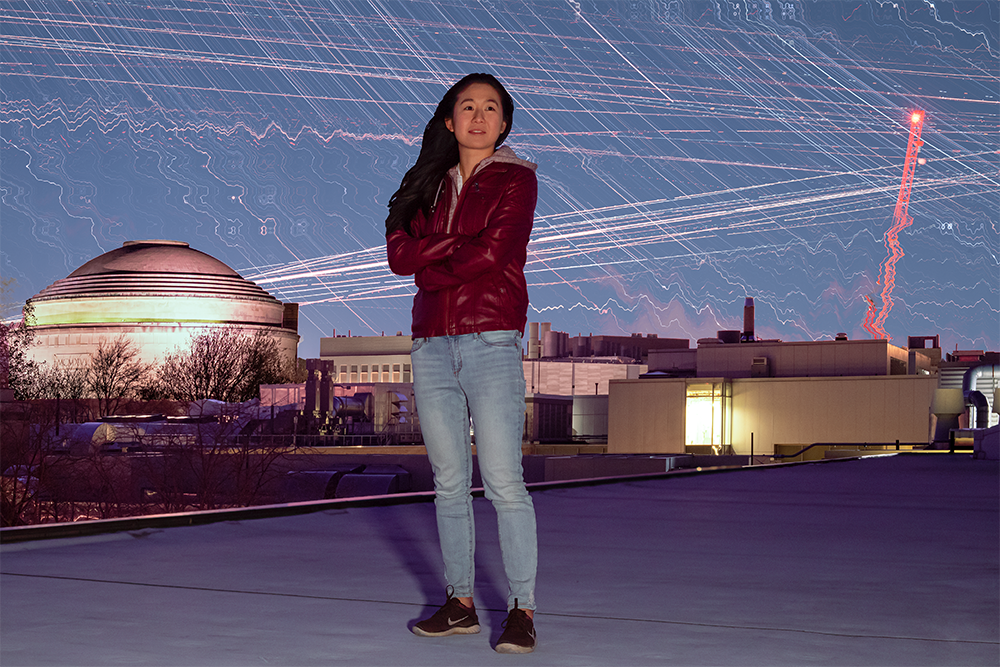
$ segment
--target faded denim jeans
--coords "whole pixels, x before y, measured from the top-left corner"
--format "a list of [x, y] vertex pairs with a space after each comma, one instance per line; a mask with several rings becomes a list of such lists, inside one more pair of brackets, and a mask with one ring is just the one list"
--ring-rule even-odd
[[475, 534], [471, 492], [473, 467], [470, 434], [470, 416], [475, 432], [477, 456], [486, 496], [497, 512], [501, 553], [508, 584], [508, 609], [513, 608], [515, 598], [520, 609], [535, 609], [534, 593], [537, 565], [537, 532], [533, 504], [524, 484], [521, 446], [525, 415], [524, 378], [519, 331], [493, 331], [473, 334], [414, 339], [411, 352], [416, 406], [426, 449], [434, 474], [436, 517], [447, 582], [456, 597], [473, 597]]

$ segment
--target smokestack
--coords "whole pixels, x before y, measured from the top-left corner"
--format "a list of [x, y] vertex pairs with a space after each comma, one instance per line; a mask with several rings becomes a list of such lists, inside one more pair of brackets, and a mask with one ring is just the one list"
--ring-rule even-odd
[[747, 297], [745, 301], [744, 310], [744, 317], [743, 332], [741, 342], [751, 342], [755, 340], [754, 335], [754, 301], [752, 297]]

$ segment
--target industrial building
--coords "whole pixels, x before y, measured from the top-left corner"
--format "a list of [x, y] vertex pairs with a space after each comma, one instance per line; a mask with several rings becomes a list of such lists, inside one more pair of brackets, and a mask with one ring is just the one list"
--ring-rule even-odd
[[927, 444], [930, 431], [930, 408], [937, 386], [937, 376], [927, 371], [906, 375], [907, 351], [884, 340], [722, 343], [718, 340], [702, 341], [696, 349], [682, 355], [659, 354], [651, 360], [648, 373], [640, 379], [612, 381], [610, 390], [608, 451], [661, 453], [710, 450], [716, 453], [768, 455], [785, 453], [818, 442]]
[[[790, 455], [812, 446], [814, 457], [835, 446], [923, 447], [932, 442], [947, 442], [953, 430], [970, 425], [965, 413], [973, 415], [971, 425], [984, 427], [997, 424], [994, 393], [1000, 381], [993, 353], [975, 351], [942, 357], [939, 336], [912, 336], [904, 348], [883, 340], [849, 340], [845, 333], [828, 340], [796, 342], [757, 339], [754, 332], [753, 301], [746, 300], [742, 331], [719, 331], [716, 337], [698, 340], [694, 348], [685, 340], [636, 335], [619, 337], [571, 337], [545, 323], [529, 323], [524, 363], [527, 410], [525, 442], [605, 443], [608, 454], [724, 454], [770, 458]], [[409, 336], [321, 338], [321, 353], [341, 385], [410, 381]], [[417, 421], [419, 411], [410, 393], [411, 419]], [[962, 386], [967, 372], [979, 386]]]
[[927, 443], [929, 428], [929, 409], [936, 385], [936, 362], [940, 360], [939, 345], [912, 353], [885, 340], [850, 341], [845, 333], [826, 341], [790, 342], [758, 339], [755, 334], [753, 299], [745, 300], [742, 331], [718, 331], [716, 337], [701, 339], [692, 350], [660, 350], [651, 353], [648, 373], [639, 380], [613, 383], [609, 408], [609, 452], [685, 453], [695, 451], [755, 456], [791, 453], [820, 442], [865, 443], [882, 442]]
[[[606, 442], [608, 432], [608, 391], [612, 380], [638, 378], [648, 369], [642, 358], [659, 349], [679, 350], [687, 347], [688, 341], [636, 335], [624, 337], [599, 336], [570, 338], [565, 333], [551, 330], [550, 323], [530, 323], [524, 367], [527, 407], [525, 440], [529, 442], [565, 442], [572, 439], [583, 442]], [[394, 336], [336, 336], [320, 339], [320, 361], [330, 365], [325, 377], [339, 386], [332, 390], [338, 396], [352, 396], [358, 392], [374, 394], [376, 406], [388, 405], [389, 401], [403, 399], [411, 412], [405, 427], [385, 419], [386, 409], [379, 409], [373, 419], [376, 432], [398, 429], [408, 437], [412, 432], [412, 425], [419, 424], [419, 415], [412, 392], [411, 362], [410, 358], [411, 338], [400, 333]], [[587, 356], [566, 356], [567, 349]], [[615, 353], [597, 357], [597, 353]]]

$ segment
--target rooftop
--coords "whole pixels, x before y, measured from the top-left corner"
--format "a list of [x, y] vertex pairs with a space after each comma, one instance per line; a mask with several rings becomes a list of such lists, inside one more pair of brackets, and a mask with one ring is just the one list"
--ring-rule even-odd
[[110, 251], [90, 260], [70, 274], [70, 278], [86, 276], [122, 273], [136, 274], [149, 273], [167, 273], [200, 274], [231, 277], [240, 277], [235, 271], [222, 262], [203, 252], [193, 249], [185, 242], [165, 240], [141, 240], [139, 241], [127, 241], [119, 248]]
[[[300, 514], [248, 520], [243, 512], [224, 522], [173, 527], [151, 520], [122, 532], [3, 544], [0, 661], [3, 665], [512, 665], [997, 665], [1000, 654], [1000, 477], [998, 463], [955, 454], [904, 454], [696, 474], [663, 474], [587, 484], [540, 485], [532, 491], [539, 524], [538, 647], [533, 654], [516, 657], [496, 654], [490, 648], [500, 634], [505, 592], [493, 511], [486, 500], [477, 500], [477, 600], [483, 634], [432, 639], [415, 637], [407, 628], [443, 601], [433, 507], [426, 493], [385, 500], [324, 501], [287, 508]], [[212, 518], [191, 515], [192, 524]]]

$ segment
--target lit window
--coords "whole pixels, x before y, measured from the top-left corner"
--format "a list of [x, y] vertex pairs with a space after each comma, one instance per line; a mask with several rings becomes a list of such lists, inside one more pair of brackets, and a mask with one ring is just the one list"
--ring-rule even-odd
[[686, 410], [686, 427], [685, 442], [687, 446], [711, 446], [718, 454], [731, 443], [731, 385], [727, 383], [695, 383], [687, 385]]

